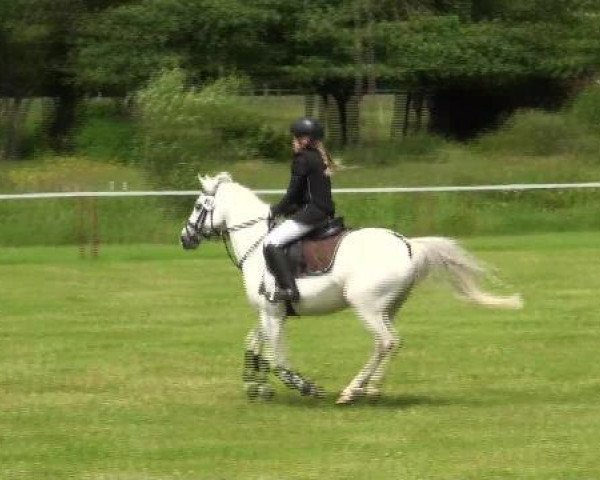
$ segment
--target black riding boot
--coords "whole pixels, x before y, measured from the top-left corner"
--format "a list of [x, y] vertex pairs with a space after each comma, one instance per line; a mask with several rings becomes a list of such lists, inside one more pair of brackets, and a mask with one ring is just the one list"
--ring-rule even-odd
[[267, 245], [264, 249], [264, 255], [268, 269], [273, 274], [280, 289], [276, 291], [273, 297], [272, 301], [282, 301], [299, 302], [299, 294], [294, 276], [291, 270], [289, 262], [285, 253], [282, 248], [271, 245]]

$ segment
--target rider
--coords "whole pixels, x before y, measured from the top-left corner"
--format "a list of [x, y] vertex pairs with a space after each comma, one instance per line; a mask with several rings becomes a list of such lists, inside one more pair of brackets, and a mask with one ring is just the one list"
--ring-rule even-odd
[[309, 118], [300, 118], [291, 125], [293, 157], [291, 168], [291, 177], [287, 191], [281, 200], [271, 207], [271, 216], [286, 215], [287, 219], [271, 230], [265, 238], [263, 251], [267, 267], [274, 276], [279, 288], [274, 292], [272, 301], [285, 301], [298, 302], [299, 296], [294, 275], [283, 249], [288, 244], [302, 237], [334, 216], [335, 208], [332, 198], [330, 177], [334, 166], [332, 159], [322, 143], [324, 129], [317, 120]]

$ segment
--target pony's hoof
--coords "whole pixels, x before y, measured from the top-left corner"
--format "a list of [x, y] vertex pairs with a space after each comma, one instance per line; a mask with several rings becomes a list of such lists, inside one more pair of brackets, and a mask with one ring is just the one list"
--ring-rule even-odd
[[269, 401], [274, 397], [274, 389], [269, 384], [265, 383], [258, 385], [257, 393], [258, 397], [262, 399], [262, 400]]
[[343, 395], [342, 395], [336, 400], [335, 404], [338, 405], [348, 405], [352, 403], [353, 403], [353, 399], [351, 397], [347, 397]]
[[315, 388], [313, 392], [313, 396], [318, 399], [323, 399], [326, 397], [326, 393], [324, 389], [318, 386], [315, 386]]
[[267, 383], [262, 383], [252, 381], [244, 383], [244, 387], [247, 397], [252, 401], [259, 399], [267, 401], [271, 400], [273, 397], [275, 392], [271, 385]]
[[301, 395], [306, 396], [310, 396], [316, 398], [321, 399], [325, 397], [325, 392], [322, 388], [315, 384], [308, 381], [301, 386], [300, 391]]
[[247, 396], [250, 400], [255, 400], [259, 394], [259, 389], [261, 386], [258, 382], [252, 381], [248, 381], [250, 382], [245, 382], [244, 387], [245, 392]]
[[379, 388], [375, 387], [367, 386], [365, 389], [365, 396], [371, 401], [375, 402], [381, 399], [381, 392]]
[[343, 391], [339, 397], [336, 402], [337, 405], [345, 405], [353, 403], [358, 397], [364, 396], [365, 393], [363, 388], [358, 388], [350, 389], [348, 388]]

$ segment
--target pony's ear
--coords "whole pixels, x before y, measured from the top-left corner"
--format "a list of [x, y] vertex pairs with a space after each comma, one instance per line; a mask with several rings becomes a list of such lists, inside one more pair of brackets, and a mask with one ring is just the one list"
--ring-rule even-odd
[[231, 175], [227, 172], [220, 172], [215, 176], [215, 180], [216, 180], [218, 184], [231, 182], [233, 181]]
[[222, 183], [226, 183], [232, 181], [230, 174], [226, 172], [221, 172], [214, 177], [197, 175], [198, 177], [202, 191], [209, 195], [214, 195], [218, 187]]
[[206, 191], [206, 177], [204, 177], [199, 174], [198, 173], [198, 178], [200, 185], [202, 191]]

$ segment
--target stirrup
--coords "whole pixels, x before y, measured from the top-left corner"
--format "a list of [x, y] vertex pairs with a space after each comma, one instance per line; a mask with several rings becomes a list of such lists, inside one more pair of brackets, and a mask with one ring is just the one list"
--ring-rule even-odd
[[267, 292], [264, 281], [259, 284], [258, 293], [266, 298], [270, 303], [289, 302], [297, 303], [299, 300], [299, 293], [290, 288], [291, 289], [283, 289], [277, 286], [274, 292]]
[[298, 291], [291, 288], [287, 288], [283, 289], [284, 288], [277, 287], [268, 300], [273, 303], [282, 302], [288, 302], [295, 303], [299, 302], [300, 298]]

